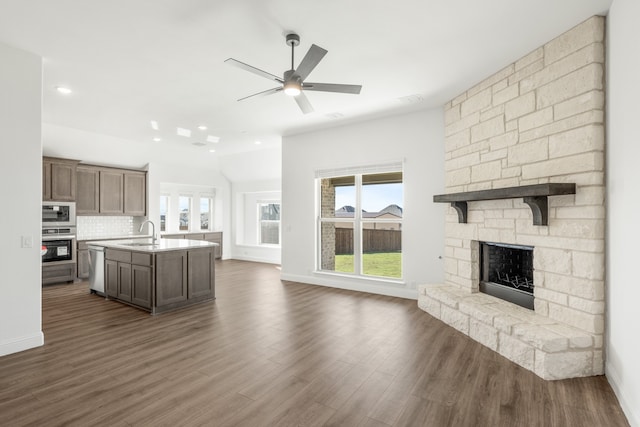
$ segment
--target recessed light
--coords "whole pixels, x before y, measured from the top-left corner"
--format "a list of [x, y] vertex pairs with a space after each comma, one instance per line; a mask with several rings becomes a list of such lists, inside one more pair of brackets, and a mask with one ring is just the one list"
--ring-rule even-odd
[[163, 140], [159, 137], [154, 137], [153, 140], [155, 142], [159, 142]]
[[58, 86], [55, 87], [55, 88], [58, 92], [62, 94], [67, 95], [72, 93], [72, 90], [66, 87]]
[[199, 125], [201, 126], [198, 126], [198, 129], [203, 131], [206, 130], [207, 130], [207, 126], [203, 125]]
[[177, 127], [176, 130], [178, 136], [189, 137], [191, 136], [191, 130], [183, 128]]
[[157, 121], [153, 120], [151, 120], [150, 122], [151, 128], [155, 130], [159, 130], [158, 124]]
[[258, 140], [256, 140], [255, 143], [256, 145], [260, 145], [262, 142]]
[[211, 135], [208, 135], [206, 140], [209, 142], [214, 143], [218, 143], [220, 141], [220, 137]]
[[214, 153], [215, 151], [215, 149], [210, 149], [209, 151], [210, 153]]

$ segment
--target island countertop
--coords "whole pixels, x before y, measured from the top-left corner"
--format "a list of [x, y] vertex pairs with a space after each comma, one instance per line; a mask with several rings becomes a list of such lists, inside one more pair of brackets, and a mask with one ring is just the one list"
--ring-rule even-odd
[[115, 249], [151, 253], [172, 251], [179, 250], [212, 247], [218, 246], [218, 243], [197, 240], [175, 239], [157, 239], [154, 246], [150, 238], [145, 240], [139, 239], [107, 240], [101, 241], [91, 241], [88, 245]]

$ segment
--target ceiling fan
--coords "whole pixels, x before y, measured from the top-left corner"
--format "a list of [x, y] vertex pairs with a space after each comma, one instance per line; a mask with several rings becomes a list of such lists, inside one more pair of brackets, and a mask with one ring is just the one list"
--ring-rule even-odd
[[281, 84], [281, 86], [247, 96], [238, 100], [241, 101], [256, 96], [264, 96], [283, 91], [287, 95], [292, 96], [304, 114], [310, 113], [314, 111], [307, 97], [305, 96], [304, 91], [315, 91], [332, 92], [352, 94], [359, 94], [363, 86], [359, 85], [336, 84], [330, 83], [317, 83], [305, 82], [305, 80], [327, 53], [326, 50], [314, 44], [309, 49], [297, 68], [294, 68], [294, 48], [299, 45], [300, 39], [299, 35], [294, 33], [286, 34], [286, 41], [287, 45], [291, 46], [291, 69], [285, 71], [282, 78], [232, 58], [228, 58], [225, 62], [255, 74], [277, 82]]

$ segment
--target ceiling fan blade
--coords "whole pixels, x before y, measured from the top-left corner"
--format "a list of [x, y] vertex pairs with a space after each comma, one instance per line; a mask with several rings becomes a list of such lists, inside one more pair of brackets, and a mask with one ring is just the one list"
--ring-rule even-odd
[[361, 90], [362, 86], [360, 85], [337, 84], [327, 83], [311, 83], [303, 82], [303, 90], [314, 91], [335, 92], [342, 93], [355, 94], [359, 94]]
[[307, 114], [313, 112], [314, 110], [310, 103], [308, 99], [304, 94], [302, 91], [300, 94], [294, 97], [295, 100], [298, 105], [304, 114]]
[[283, 79], [277, 76], [257, 68], [232, 58], [227, 58], [224, 62], [237, 67], [255, 74], [280, 83], [284, 83]]
[[283, 88], [281, 87], [277, 87], [253, 94], [242, 98], [238, 99], [238, 101], [242, 101], [252, 97], [260, 96], [264, 96], [276, 93], [283, 90]]
[[327, 53], [328, 51], [314, 44], [310, 48], [296, 70], [295, 69], [295, 74], [299, 76], [303, 80], [309, 75]]

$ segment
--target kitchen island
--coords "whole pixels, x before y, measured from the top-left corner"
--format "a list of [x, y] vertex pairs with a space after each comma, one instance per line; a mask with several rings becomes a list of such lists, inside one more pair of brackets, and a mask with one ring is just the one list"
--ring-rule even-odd
[[149, 239], [144, 241], [138, 240], [99, 241], [91, 244], [105, 248], [104, 272], [105, 295], [107, 299], [113, 299], [149, 311], [154, 314], [168, 311], [210, 300], [215, 298], [215, 243], [203, 241], [187, 240], [159, 239], [154, 243]]

